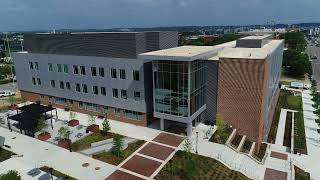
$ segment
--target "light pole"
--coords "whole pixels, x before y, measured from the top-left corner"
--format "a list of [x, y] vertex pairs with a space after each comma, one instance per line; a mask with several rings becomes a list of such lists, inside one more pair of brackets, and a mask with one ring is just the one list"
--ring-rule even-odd
[[197, 130], [196, 135], [196, 154], [198, 154], [198, 134], [199, 132]]

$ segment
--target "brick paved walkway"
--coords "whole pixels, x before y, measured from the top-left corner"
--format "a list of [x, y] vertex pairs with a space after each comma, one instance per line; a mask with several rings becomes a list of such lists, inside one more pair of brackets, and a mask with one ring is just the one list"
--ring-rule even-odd
[[182, 137], [170, 134], [165, 133], [161, 133], [155, 138], [151, 141], [147, 143], [140, 148], [132, 155], [122, 163], [120, 164], [118, 169], [106, 179], [111, 180], [126, 179], [131, 180], [147, 179], [155, 177], [158, 173], [163, 167], [172, 157], [178, 149], [179, 145], [182, 143], [183, 139]]
[[267, 168], [265, 172], [264, 179], [265, 180], [287, 180], [287, 173], [285, 172], [280, 171], [272, 169]]

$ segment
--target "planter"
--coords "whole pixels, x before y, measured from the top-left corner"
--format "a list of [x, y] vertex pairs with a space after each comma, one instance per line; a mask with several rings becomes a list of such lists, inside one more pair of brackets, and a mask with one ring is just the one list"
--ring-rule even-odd
[[47, 132], [44, 132], [40, 134], [39, 133], [38, 138], [39, 140], [46, 141], [51, 138], [51, 134]]
[[99, 125], [93, 124], [89, 126], [88, 126], [86, 130], [88, 133], [89, 131], [95, 133], [101, 132], [100, 131]]
[[17, 110], [18, 106], [16, 104], [13, 104], [13, 106], [12, 104], [10, 108], [13, 112], [13, 110]]
[[73, 119], [68, 122], [68, 126], [73, 127], [77, 126], [78, 124], [79, 126], [79, 120]]
[[71, 140], [69, 139], [62, 139], [58, 141], [58, 146], [66, 149], [70, 149], [69, 148], [71, 144]]

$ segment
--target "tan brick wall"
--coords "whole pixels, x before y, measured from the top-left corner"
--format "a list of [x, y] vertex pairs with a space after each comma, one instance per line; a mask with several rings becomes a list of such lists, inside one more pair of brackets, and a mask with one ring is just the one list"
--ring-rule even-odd
[[218, 89], [217, 112], [223, 116], [226, 123], [237, 129], [237, 133], [247, 136], [250, 140], [261, 142], [263, 137], [263, 103], [265, 94], [266, 78], [266, 60], [226, 59], [220, 59], [219, 63], [218, 82]]
[[[79, 102], [77, 101], [73, 101], [73, 104], [68, 103], [68, 106], [58, 104], [49, 101], [49, 96], [45, 95], [41, 95], [36, 93], [21, 91], [21, 95], [25, 100], [33, 102], [40, 101], [42, 105], [43, 104], [47, 105], [52, 104], [52, 106], [59, 108], [62, 108], [69, 107], [71, 111], [73, 111], [96, 116], [105, 116], [103, 106], [99, 107], [101, 108], [101, 112], [100, 113], [98, 112], [90, 111], [83, 109], [79, 108]], [[115, 116], [114, 112], [113, 107], [109, 107], [107, 115], [107, 118], [110, 119], [141, 126], [147, 126], [148, 124], [148, 119], [149, 119], [153, 118], [151, 116], [153, 115], [150, 115], [143, 113], [143, 119], [141, 120], [137, 120], [126, 118], [122, 112], [120, 117]]]

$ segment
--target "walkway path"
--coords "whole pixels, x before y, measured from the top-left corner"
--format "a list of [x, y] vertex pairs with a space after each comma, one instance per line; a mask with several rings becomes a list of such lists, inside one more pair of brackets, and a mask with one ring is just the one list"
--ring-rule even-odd
[[[67, 150], [46, 142], [41, 141], [37, 139], [26, 136], [15, 132], [11, 132], [7, 129], [0, 127], [0, 135], [6, 138], [5, 144], [11, 146], [9, 150], [15, 153], [23, 156], [18, 159], [27, 164], [29, 164], [34, 167], [49, 166], [59, 171], [79, 179], [90, 180], [94, 177], [94, 179], [103, 179], [114, 171], [116, 167], [75, 152], [70, 152]], [[88, 167], [82, 167], [82, 163], [88, 163], [91, 165]], [[100, 167], [100, 170], [95, 170], [96, 167]]]
[[287, 109], [281, 109], [280, 118], [279, 117], [279, 122], [277, 130], [276, 139], [275, 144], [281, 146], [283, 146], [284, 136], [285, 132], [285, 128], [286, 122], [287, 112], [298, 112], [296, 111], [295, 111]]
[[124, 161], [118, 165], [118, 169], [107, 178], [109, 180], [115, 180], [127, 178], [134, 179], [153, 179], [173, 156], [178, 150], [181, 143], [182, 143], [183, 139], [182, 137], [170, 134], [165, 133], [161, 133], [155, 138], [151, 141], [147, 142], [134, 153]]

